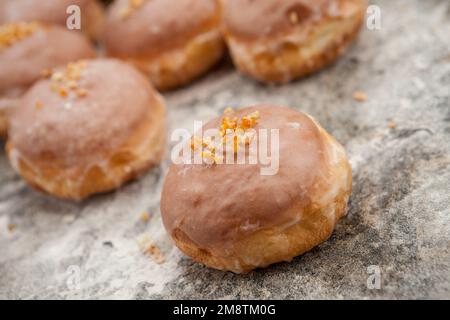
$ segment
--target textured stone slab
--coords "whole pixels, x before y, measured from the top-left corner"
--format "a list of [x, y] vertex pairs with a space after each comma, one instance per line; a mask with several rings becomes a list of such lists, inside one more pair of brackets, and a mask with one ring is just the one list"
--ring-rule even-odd
[[[137, 181], [114, 193], [96, 197], [81, 204], [69, 203], [53, 199], [29, 189], [9, 167], [4, 153], [0, 153], [0, 298], [214, 298], [283, 298], [450, 298], [450, 3], [446, 0], [410, 0], [396, 1], [380, 0], [373, 2], [382, 8], [382, 31], [365, 31], [343, 60], [319, 74], [289, 85], [270, 87], [260, 85], [238, 74], [226, 63], [202, 80], [187, 88], [166, 95], [169, 107], [171, 130], [181, 127], [192, 128], [193, 120], [206, 120], [219, 114], [227, 106], [238, 107], [260, 102], [280, 103], [308, 112], [345, 145], [354, 168], [354, 190], [348, 216], [342, 220], [329, 241], [289, 263], [283, 263], [245, 275], [236, 275], [208, 269], [191, 261], [174, 248], [164, 232], [159, 216], [159, 201], [161, 186], [169, 161]], [[367, 289], [368, 269], [373, 264], [381, 270], [381, 289]], [[143, 241], [152, 242], [161, 250], [165, 263], [157, 263], [157, 257], [143, 254], [139, 248]], [[363, 90], [369, 96], [365, 103], [354, 102], [352, 95], [355, 90]], [[149, 220], [142, 219], [141, 212], [150, 212]]]

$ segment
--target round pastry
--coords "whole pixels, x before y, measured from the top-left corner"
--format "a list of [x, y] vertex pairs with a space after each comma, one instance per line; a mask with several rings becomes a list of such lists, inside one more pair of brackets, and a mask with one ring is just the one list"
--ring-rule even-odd
[[[180, 249], [195, 260], [213, 268], [241, 273], [282, 261], [288, 261], [318, 245], [330, 236], [337, 222], [346, 212], [352, 185], [351, 169], [343, 147], [333, 138], [310, 116], [289, 108], [266, 105], [261, 105], [239, 110], [230, 115], [212, 120], [203, 127], [203, 131], [219, 128], [221, 137], [240, 136], [253, 132], [249, 139], [237, 139], [237, 144], [229, 152], [235, 153], [231, 159], [241, 150], [249, 158], [243, 163], [223, 161], [227, 154], [213, 151], [222, 141], [211, 146], [211, 138], [205, 134], [199, 143], [190, 142], [194, 154], [201, 153], [203, 161], [197, 164], [188, 161], [189, 157], [182, 156], [183, 162], [178, 161], [170, 167], [162, 192], [161, 211], [164, 224], [168, 232]], [[267, 144], [271, 144], [270, 151], [273, 163], [278, 163], [270, 173], [263, 170], [270, 162], [262, 161], [261, 152]], [[251, 163], [249, 148], [243, 147], [253, 141], [259, 150], [259, 161]], [[272, 137], [265, 141], [262, 136]], [[201, 138], [193, 137], [194, 142]]]
[[219, 7], [216, 0], [118, 0], [111, 6], [107, 15], [103, 40], [106, 51], [108, 55], [123, 59], [133, 64], [148, 76], [155, 86], [161, 90], [168, 90], [188, 83], [205, 72], [220, 59], [224, 51], [224, 45], [220, 30], [220, 16]]
[[113, 190], [129, 180], [136, 177], [154, 165], [158, 164], [163, 155], [165, 142], [165, 108], [163, 100], [143, 75], [132, 67], [118, 60], [107, 59], [103, 60], [82, 60], [69, 64], [64, 68], [56, 70], [48, 79], [43, 79], [30, 88], [10, 115], [7, 151], [12, 166], [30, 185], [58, 197], [79, 200], [93, 194]]
[[222, 0], [225, 38], [232, 54], [233, 61], [242, 72], [260, 81], [271, 83], [284, 83], [314, 72], [335, 61], [350, 44], [357, 34], [361, 27], [365, 13], [366, 5], [366, 0], [286, 0], [282, 1], [272, 0]]
[[75, 60], [95, 57], [95, 51], [91, 44], [79, 32], [72, 32], [58, 26], [45, 26], [39, 23], [33, 22], [28, 23], [15, 23], [0, 25], [0, 135], [4, 135], [6, 128], [6, 110], [14, 104], [16, 99], [20, 97], [33, 83], [39, 79], [43, 72], [48, 72], [52, 68], [69, 62]]
[[92, 38], [96, 38], [101, 33], [104, 17], [104, 10], [102, 5], [96, 0], [40, 0], [38, 4], [36, 0], [2, 0], [0, 3], [0, 24], [12, 22], [26, 22], [37, 21], [50, 24], [56, 24], [65, 27], [69, 18], [73, 12], [67, 9], [74, 4], [80, 8], [81, 31]]

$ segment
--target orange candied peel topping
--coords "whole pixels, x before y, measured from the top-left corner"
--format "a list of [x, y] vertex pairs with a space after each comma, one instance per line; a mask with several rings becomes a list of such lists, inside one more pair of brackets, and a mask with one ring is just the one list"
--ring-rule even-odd
[[208, 163], [222, 163], [224, 157], [217, 153], [217, 146], [226, 146], [228, 139], [233, 139], [233, 154], [237, 153], [240, 145], [249, 145], [254, 137], [254, 132], [248, 130], [253, 128], [257, 125], [260, 118], [260, 115], [259, 111], [255, 111], [239, 119], [238, 117], [234, 117], [234, 112], [231, 108], [227, 108], [224, 112], [220, 128], [220, 141], [216, 142], [213, 141], [212, 137], [204, 137], [203, 139], [200, 137], [194, 136], [191, 141], [191, 149], [194, 151], [199, 151], [203, 159]]
[[81, 74], [83, 70], [87, 68], [87, 62], [83, 60], [78, 61], [69, 63], [64, 70], [60, 71], [54, 72], [50, 70], [44, 70], [42, 73], [44, 77], [50, 78], [51, 82], [50, 86], [51, 90], [58, 93], [62, 97], [67, 97], [71, 92], [75, 93], [79, 97], [83, 97], [87, 95], [86, 89], [80, 87], [79, 81], [81, 78]]
[[297, 24], [299, 21], [299, 17], [297, 12], [293, 11], [289, 13], [289, 19], [292, 24]]
[[32, 35], [36, 31], [43, 27], [39, 23], [35, 22], [20, 22], [18, 23], [11, 23], [5, 24], [0, 26], [0, 47], [9, 47], [15, 43], [28, 37]]
[[41, 101], [37, 101], [35, 105], [35, 108], [38, 110], [42, 109], [44, 105], [43, 104]]
[[128, 2], [127, 6], [122, 9], [120, 13], [120, 16], [124, 19], [128, 18], [132, 13], [143, 5], [145, 0], [128, 0]]

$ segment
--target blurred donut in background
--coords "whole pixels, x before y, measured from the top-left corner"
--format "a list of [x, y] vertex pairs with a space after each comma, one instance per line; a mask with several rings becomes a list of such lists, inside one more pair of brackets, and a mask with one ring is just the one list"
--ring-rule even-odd
[[353, 41], [361, 28], [366, 8], [366, 0], [285, 0], [281, 1], [273, 0], [221, 0], [222, 9], [224, 18], [224, 34], [234, 62], [238, 69], [244, 73], [262, 82], [275, 83], [284, 83], [314, 72], [335, 61]]
[[103, 39], [103, 44], [108, 55], [123, 59], [133, 64], [148, 76], [154, 85], [161, 90], [167, 90], [187, 84], [210, 69], [221, 57], [224, 51], [224, 45], [220, 30], [220, 15], [218, 3], [214, 0], [117, 0], [110, 7], [107, 14]]
[[81, 18], [81, 31], [94, 40], [101, 32], [104, 19], [104, 9], [102, 4], [96, 0], [9, 0], [2, 0], [0, 3], [0, 24], [11, 22], [24, 22], [37, 21], [51, 24], [55, 24], [65, 26], [68, 18], [70, 14], [67, 12], [68, 6], [75, 5], [80, 8]]
[[71, 31], [59, 26], [48, 26], [35, 22], [24, 22], [20, 23], [11, 23], [0, 25], [0, 135], [5, 135], [6, 131], [6, 112], [25, 91], [36, 81], [40, 78], [43, 73], [48, 73], [53, 68], [67, 63], [74, 60], [92, 58], [96, 55], [95, 51], [91, 43], [81, 33]]
[[112, 190], [143, 173], [161, 160], [165, 147], [165, 137], [166, 117], [164, 101], [143, 75], [131, 66], [118, 60], [106, 59], [76, 61], [56, 70], [29, 89], [20, 102], [11, 112], [7, 146], [7, 152], [12, 166], [31, 186], [60, 198], [80, 200], [94, 194]]

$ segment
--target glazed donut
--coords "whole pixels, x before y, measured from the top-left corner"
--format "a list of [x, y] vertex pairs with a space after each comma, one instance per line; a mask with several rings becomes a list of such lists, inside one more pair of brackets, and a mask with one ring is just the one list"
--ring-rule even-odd
[[[178, 247], [195, 260], [212, 268], [240, 273], [282, 261], [288, 261], [318, 245], [329, 237], [338, 221], [346, 212], [352, 185], [351, 169], [343, 147], [333, 138], [310, 116], [289, 108], [266, 105], [259, 105], [235, 111], [232, 115], [215, 119], [205, 125], [203, 131], [217, 128], [245, 132], [251, 127], [257, 132], [253, 139], [261, 140], [263, 132], [278, 130], [279, 163], [278, 172], [263, 176], [261, 161], [254, 163], [247, 161], [241, 164], [220, 161], [220, 152], [213, 155], [215, 160], [198, 164], [184, 160], [171, 166], [167, 175], [162, 192], [161, 209], [162, 218], [166, 229]], [[205, 134], [199, 145], [191, 142], [192, 149], [202, 153], [202, 159], [211, 158], [211, 148], [205, 151], [205, 142], [209, 137]], [[272, 145], [277, 140], [269, 140]]]
[[28, 90], [11, 114], [7, 146], [7, 153], [13, 167], [30, 185], [57, 197], [76, 200], [81, 200], [93, 194], [112, 190], [142, 173], [159, 162], [163, 155], [165, 142], [165, 106], [161, 97], [142, 74], [129, 65], [113, 59], [83, 60], [69, 64], [64, 68], [55, 70], [49, 78], [41, 80]]
[[335, 61], [351, 43], [358, 33], [361, 27], [365, 13], [366, 0], [286, 0], [282, 1], [272, 0], [221, 0], [224, 24], [224, 34], [234, 62], [242, 72], [260, 81], [270, 83], [284, 83], [314, 72]]
[[77, 32], [72, 32], [58, 26], [45, 26], [39, 23], [33, 22], [28, 23], [13, 23], [0, 25], [0, 135], [4, 135], [6, 131], [6, 110], [14, 104], [16, 99], [20, 97], [34, 82], [38, 80], [43, 72], [49, 72], [50, 69], [69, 62], [75, 60], [95, 57], [95, 51], [92, 45], [82, 35]]
[[102, 5], [96, 0], [33, 0], [2, 0], [0, 3], [0, 24], [15, 22], [28, 22], [37, 21], [50, 24], [60, 25], [65, 27], [69, 16], [67, 12], [68, 7], [72, 5], [76, 5], [80, 8], [81, 18], [81, 31], [95, 40], [101, 32], [104, 19], [104, 10]]
[[220, 30], [220, 16], [219, 7], [215, 0], [118, 0], [111, 6], [107, 15], [103, 40], [106, 51], [108, 55], [123, 59], [133, 64], [148, 76], [158, 90], [166, 90], [185, 85], [205, 72], [220, 59], [224, 51], [224, 45]]

